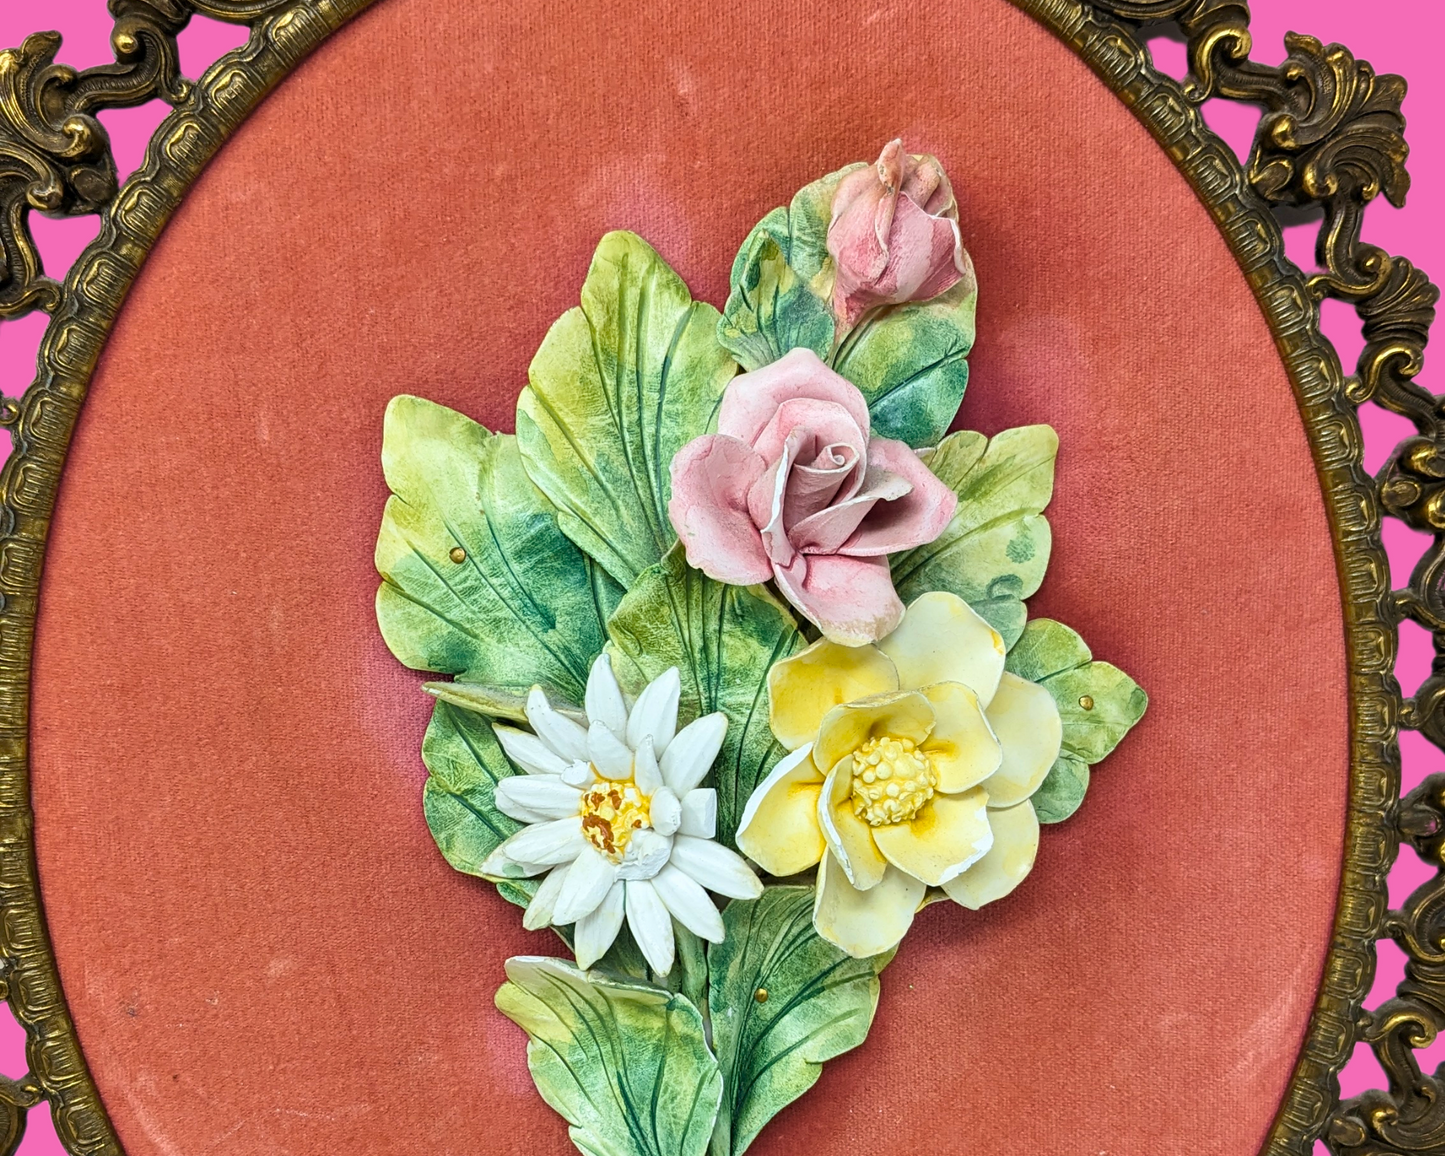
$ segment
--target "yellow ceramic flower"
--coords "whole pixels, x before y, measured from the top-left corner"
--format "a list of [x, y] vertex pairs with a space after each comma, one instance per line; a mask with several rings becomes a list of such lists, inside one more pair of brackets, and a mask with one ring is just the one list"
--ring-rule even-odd
[[875, 645], [849, 648], [824, 640], [773, 666], [769, 676], [771, 724], [780, 742], [791, 750], [751, 795], [736, 835], [739, 848], [772, 875], [788, 876], [818, 865], [814, 921], [819, 934], [857, 958], [875, 955], [898, 944], [932, 886], [971, 910], [1009, 894], [1032, 868], [1038, 841], [1038, 819], [1029, 801], [1058, 757], [1063, 726], [1048, 690], [1004, 671], [1005, 649], [1001, 636], [957, 596], [935, 591], [914, 601], [896, 630]]

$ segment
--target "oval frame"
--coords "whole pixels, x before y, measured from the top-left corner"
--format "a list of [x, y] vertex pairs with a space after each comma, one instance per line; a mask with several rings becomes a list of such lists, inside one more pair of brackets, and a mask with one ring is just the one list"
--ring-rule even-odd
[[[1445, 749], [1445, 673], [1435, 673], [1407, 700], [1393, 677], [1399, 625], [1407, 617], [1433, 632], [1438, 650], [1445, 650], [1445, 437], [1436, 399], [1415, 384], [1439, 292], [1410, 262], [1359, 241], [1363, 207], [1381, 192], [1398, 205], [1407, 191], [1401, 78], [1380, 76], [1341, 47], [1291, 34], [1285, 63], [1273, 68], [1249, 61], [1248, 0], [1011, 0], [1077, 53], [1153, 134], [1211, 212], [1261, 304], [1293, 385], [1325, 498], [1343, 601], [1349, 681], [1350, 769], [1345, 853], [1331, 944], [1303, 1046], [1264, 1147], [1265, 1156], [1303, 1156], [1320, 1137], [1336, 1153], [1437, 1151], [1445, 1129], [1445, 1081], [1422, 1074], [1414, 1056], [1445, 1023], [1445, 775], [1434, 775], [1401, 801], [1397, 728], [1410, 727]], [[60, 38], [39, 35], [0, 57], [0, 248], [9, 276], [0, 282], [0, 320], [46, 308], [54, 314], [41, 346], [38, 377], [20, 400], [0, 399], [0, 423], [12, 429], [15, 450], [0, 472], [0, 985], [26, 1034], [30, 1074], [16, 1081], [0, 1077], [0, 1156], [17, 1151], [29, 1107], [48, 1099], [62, 1143], [77, 1156], [121, 1156], [122, 1150], [80, 1049], [50, 945], [36, 872], [28, 763], [28, 704], [31, 651], [48, 526], [73, 430], [105, 341], [146, 256], [201, 170], [256, 105], [316, 47], [373, 0], [139, 0], [116, 20], [117, 64], [79, 74], [53, 64]], [[140, 104], [158, 96], [175, 107], [150, 141], [143, 166], [120, 189], [98, 109]], [[45, 276], [26, 223], [29, 212], [102, 215], [102, 230], [60, 285]], [[194, 14], [251, 26], [250, 39], [192, 83], [181, 78], [175, 38]], [[1206, 127], [1196, 106], [1212, 95], [1261, 104], [1266, 110], [1246, 166]], [[1374, 479], [1365, 474], [1358, 407], [1369, 400], [1411, 419], [1420, 433], [1398, 446]], [[1380, 533], [1383, 515], [1435, 536], [1406, 589], [1392, 590]], [[1319, 305], [1326, 296], [1353, 303], [1362, 320], [1366, 345], [1349, 377], [1319, 328]], [[1275, 208], [1320, 213], [1319, 274], [1307, 276], [1286, 260]], [[1388, 933], [1411, 961], [1398, 996], [1372, 1011], [1361, 1008], [1375, 970], [1374, 941]], [[1386, 875], [1403, 841], [1441, 871], [1397, 911], [1388, 911]], [[1186, 36], [1191, 73], [1183, 85], [1154, 69], [1140, 29], [1170, 21]], [[1391, 1086], [1341, 1103], [1337, 1074], [1359, 1041], [1371, 1043]]]

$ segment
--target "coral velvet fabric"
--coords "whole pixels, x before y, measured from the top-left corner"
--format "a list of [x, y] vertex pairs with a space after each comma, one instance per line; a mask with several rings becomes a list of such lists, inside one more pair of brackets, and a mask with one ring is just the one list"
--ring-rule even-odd
[[419, 744], [430, 704], [374, 628], [372, 548], [385, 493], [377, 457], [386, 399], [413, 391], [507, 430], [529, 360], [551, 320], [575, 302], [592, 246], [605, 229], [628, 226], [649, 237], [703, 298], [721, 305], [733, 252], [751, 223], [817, 174], [875, 153], [895, 133], [947, 165], [982, 288], [973, 378], [959, 424], [988, 431], [1045, 420], [1061, 432], [1053, 564], [1032, 611], [1068, 621], [1151, 692], [1146, 720], [1099, 770], [1080, 814], [1045, 833], [1037, 870], [1013, 897], [975, 915], [946, 903], [926, 910], [887, 973], [874, 1031], [757, 1141], [756, 1153], [1250, 1153], [1262, 1141], [1298, 1051], [1327, 944], [1341, 845], [1347, 760], [1341, 612], [1322, 500], [1288, 382], [1258, 307], [1208, 215], [1149, 135], [1079, 60], [1007, 2], [731, 5], [386, 0], [339, 34], [265, 103], [204, 176], [147, 264], [95, 377], [58, 504], [41, 605], [34, 684], [34, 795], [42, 884], [61, 973], [90, 1066], [132, 1156], [544, 1153], [568, 1150], [564, 1126], [532, 1090], [521, 1033], [492, 1008], [506, 955], [561, 951], [554, 937], [522, 932], [517, 910], [443, 863], [421, 819]]

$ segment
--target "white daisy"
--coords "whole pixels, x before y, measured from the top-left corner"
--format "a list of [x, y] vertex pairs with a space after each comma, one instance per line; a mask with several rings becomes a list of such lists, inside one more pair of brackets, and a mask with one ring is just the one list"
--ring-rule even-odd
[[727, 729], [727, 716], [715, 712], [676, 731], [680, 684], [678, 668], [669, 669], [643, 690], [629, 711], [605, 653], [593, 663], [585, 693], [586, 726], [553, 707], [539, 687], [530, 691], [525, 712], [534, 733], [495, 723], [493, 729], [507, 754], [526, 774], [501, 780], [494, 795], [498, 810], [528, 825], [501, 844], [482, 865], [482, 873], [499, 879], [546, 875], [523, 917], [528, 930], [575, 923], [574, 949], [579, 967], [590, 967], [610, 949], [625, 919], [652, 970], [666, 976], [674, 960], [673, 918], [703, 939], [719, 943], [724, 937], [722, 918], [707, 890], [734, 899], [757, 899], [763, 886], [740, 856], [715, 842], [716, 792], [698, 786], [717, 756]]

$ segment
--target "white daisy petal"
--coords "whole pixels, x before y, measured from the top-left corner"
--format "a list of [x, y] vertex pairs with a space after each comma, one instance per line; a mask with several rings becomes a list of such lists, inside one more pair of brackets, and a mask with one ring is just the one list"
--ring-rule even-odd
[[587, 734], [582, 726], [553, 709], [541, 689], [534, 686], [528, 696], [525, 710], [529, 722], [542, 741], [565, 760], [585, 759], [587, 755]]
[[619, 881], [613, 884], [601, 903], [589, 914], [578, 920], [574, 932], [574, 951], [578, 966], [584, 969], [589, 968], [605, 955], [615, 940], [624, 919], [626, 885]]
[[660, 765], [665, 782], [681, 799], [706, 776], [716, 759], [727, 730], [727, 716], [718, 712], [693, 721], [677, 734], [661, 756]]
[[643, 880], [652, 878], [666, 865], [672, 852], [674, 840], [653, 830], [644, 828], [633, 832], [629, 840], [620, 869], [619, 877], [626, 880]]
[[596, 778], [593, 768], [589, 762], [579, 760], [571, 763], [561, 774], [562, 780], [570, 786], [583, 790], [590, 786]]
[[663, 785], [663, 778], [655, 755], [653, 739], [649, 734], [637, 745], [634, 766], [634, 780], [639, 791], [648, 796], [655, 794]]
[[716, 906], [703, 888], [688, 875], [669, 863], [652, 881], [655, 890], [670, 913], [678, 922], [698, 936], [711, 942], [722, 942], [726, 935], [721, 915]]
[[626, 884], [626, 914], [628, 924], [638, 945], [652, 970], [662, 977], [670, 972], [674, 958], [674, 935], [671, 923], [671, 915], [650, 881], [633, 881]]
[[678, 831], [682, 818], [682, 810], [681, 803], [673, 792], [665, 786], [661, 786], [652, 793], [649, 806], [651, 825], [656, 832], [669, 837]]
[[580, 815], [526, 826], [507, 839], [497, 850], [513, 861], [523, 865], [552, 866], [573, 860], [589, 845], [583, 834]]
[[711, 840], [715, 837], [717, 806], [715, 788], [696, 788], [684, 795], [681, 801], [681, 815], [677, 833]]
[[671, 862], [707, 889], [726, 897], [747, 900], [755, 899], [762, 894], [762, 884], [739, 855], [715, 842], [690, 836], [680, 835], [674, 839]]
[[664, 754], [675, 733], [680, 693], [680, 676], [677, 667], [672, 667], [652, 681], [642, 692], [633, 706], [627, 725], [627, 742], [634, 750], [639, 747], [643, 738], [650, 735], [654, 742], [654, 751]]
[[607, 778], [617, 780], [627, 779], [632, 776], [634, 760], [633, 751], [625, 744], [603, 723], [597, 722], [592, 724], [587, 736], [587, 753], [591, 763], [598, 773]]
[[559, 925], [571, 924], [596, 909], [618, 878], [618, 867], [589, 844], [572, 863], [554, 908], [553, 922]]
[[531, 877], [544, 873], [552, 864], [540, 864], [521, 861], [512, 858], [508, 853], [506, 841], [488, 853], [478, 869], [479, 873], [485, 877], [497, 879], [518, 879]]
[[628, 713], [625, 701], [612, 669], [609, 656], [605, 652], [598, 655], [591, 668], [585, 692], [585, 707], [589, 722], [601, 722], [620, 738], [626, 734]]
[[497, 783], [494, 796], [496, 806], [505, 814], [524, 823], [533, 823], [563, 818], [580, 813], [581, 792], [554, 775], [529, 775], [504, 778]]
[[536, 735], [508, 726], [493, 724], [493, 730], [504, 751], [513, 762], [530, 774], [544, 774], [561, 775], [567, 768], [568, 762], [553, 751]]
[[569, 868], [568, 863], [553, 868], [543, 880], [533, 898], [524, 912], [523, 923], [524, 928], [530, 931], [540, 930], [552, 924], [552, 918], [557, 898], [566, 879]]

